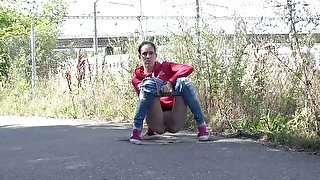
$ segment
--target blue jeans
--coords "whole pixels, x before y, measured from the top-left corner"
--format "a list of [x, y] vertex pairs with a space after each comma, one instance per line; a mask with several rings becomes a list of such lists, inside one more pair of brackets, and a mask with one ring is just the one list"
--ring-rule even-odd
[[[190, 109], [193, 114], [196, 121], [197, 125], [200, 125], [204, 123], [204, 115], [201, 108], [199, 98], [198, 100], [196, 89], [193, 83], [190, 79], [184, 77], [182, 78], [178, 78], [174, 87], [172, 95], [177, 96], [182, 96], [185, 103]], [[136, 112], [134, 119], [134, 124], [135, 128], [142, 128], [144, 120], [150, 109], [157, 94], [156, 85], [153, 78], [145, 78], [142, 82], [141, 90], [139, 96], [139, 100]], [[159, 88], [166, 84], [167, 82], [160, 79], [156, 78]]]

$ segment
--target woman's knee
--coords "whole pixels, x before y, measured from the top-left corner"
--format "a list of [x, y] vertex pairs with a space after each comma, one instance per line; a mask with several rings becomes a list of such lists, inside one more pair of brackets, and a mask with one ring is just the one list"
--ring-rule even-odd
[[191, 90], [195, 90], [195, 86], [192, 80], [186, 77], [181, 77], [183, 78], [178, 78], [176, 81], [176, 87], [179, 92], [181, 92], [186, 88], [190, 89]]
[[154, 80], [151, 78], [146, 78], [142, 81], [141, 90], [142, 91], [148, 93], [156, 94], [156, 86]]

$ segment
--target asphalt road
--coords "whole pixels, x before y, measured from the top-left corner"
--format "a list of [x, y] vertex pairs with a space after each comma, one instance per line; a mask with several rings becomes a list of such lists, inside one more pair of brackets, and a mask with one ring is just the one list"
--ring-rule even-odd
[[246, 180], [250, 179], [287, 180], [291, 179], [316, 180], [320, 179], [320, 156], [294, 152], [286, 152], [264, 146], [251, 140], [239, 139], [225, 139], [212, 136], [208, 142], [197, 142], [196, 133], [186, 131], [176, 134], [166, 134], [162, 136], [156, 136], [150, 139], [146, 139], [142, 145], [129, 144], [130, 126], [116, 123], [95, 123], [82, 121], [50, 119], [35, 117], [24, 117], [0, 116], [0, 180], [16, 180], [20, 179], [41, 180], [53, 179], [82, 180], [92, 179], [96, 180], [107, 179], [113, 180], [122, 179], [127, 180], [162, 179], [166, 180], [177, 179], [185, 180], [198, 179], [229, 179]]

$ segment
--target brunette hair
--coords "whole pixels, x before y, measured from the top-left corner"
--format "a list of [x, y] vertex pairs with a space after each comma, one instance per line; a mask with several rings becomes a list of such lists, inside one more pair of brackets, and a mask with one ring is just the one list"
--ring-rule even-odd
[[141, 54], [141, 50], [142, 46], [146, 45], [147, 44], [151, 45], [154, 49], [155, 53], [156, 51], [156, 47], [154, 43], [150, 41], [143, 41], [138, 47], [138, 53]]

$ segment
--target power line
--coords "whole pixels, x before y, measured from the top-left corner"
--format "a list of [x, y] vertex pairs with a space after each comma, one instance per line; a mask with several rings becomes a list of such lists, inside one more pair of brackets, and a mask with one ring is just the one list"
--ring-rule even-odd
[[[195, 19], [195, 17], [191, 16], [99, 16], [95, 17], [98, 19], [115, 20], [131, 20], [148, 19]], [[85, 16], [79, 15], [81, 16], [64, 16], [64, 19], [93, 19], [93, 16]]]
[[[98, 16], [95, 18], [105, 20], [136, 20], [161, 19], [192, 19], [194, 20], [198, 18], [195, 16]], [[203, 19], [216, 20], [242, 20], [240, 19], [249, 20], [282, 20], [286, 18], [284, 17], [265, 17], [261, 16], [261, 17], [254, 16], [250, 17], [248, 16], [244, 17], [224, 16], [212, 16], [213, 15], [206, 17], [207, 16], [202, 16]], [[81, 15], [77, 16], [64, 16], [64, 19], [94, 19], [94, 17], [92, 16]], [[316, 16], [314, 17], [297, 17], [297, 19], [304, 20], [304, 21], [311, 20], [320, 20], [320, 17]]]
[[[116, 20], [130, 20], [149, 19], [195, 19], [198, 17], [194, 16], [97, 16], [97, 19]], [[266, 19], [271, 20], [277, 20], [282, 18], [280, 17], [229, 17], [225, 16], [223, 17], [215, 16], [211, 16], [209, 17], [205, 17], [203, 18], [209, 19], [228, 20], [237, 20], [241, 19], [256, 20]], [[79, 15], [81, 16], [64, 16], [64, 19], [93, 19], [93, 16], [85, 16]]]
[[[194, 16], [98, 16], [95, 18], [105, 20], [139, 20], [144, 19], [142, 20], [155, 19], [194, 19], [194, 20], [198, 17]], [[258, 17], [254, 16], [250, 17], [244, 17], [224, 16], [210, 16], [206, 17], [202, 16], [203, 19], [216, 20], [242, 20], [240, 19], [249, 20], [282, 20], [286, 17]], [[90, 16], [84, 15], [79, 15], [75, 16], [64, 16], [64, 19], [92, 19], [95, 17], [88, 15]], [[320, 20], [320, 17], [314, 16], [316, 17], [300, 17], [296, 19], [305, 20], [309, 20], [311, 19], [316, 20]]]

